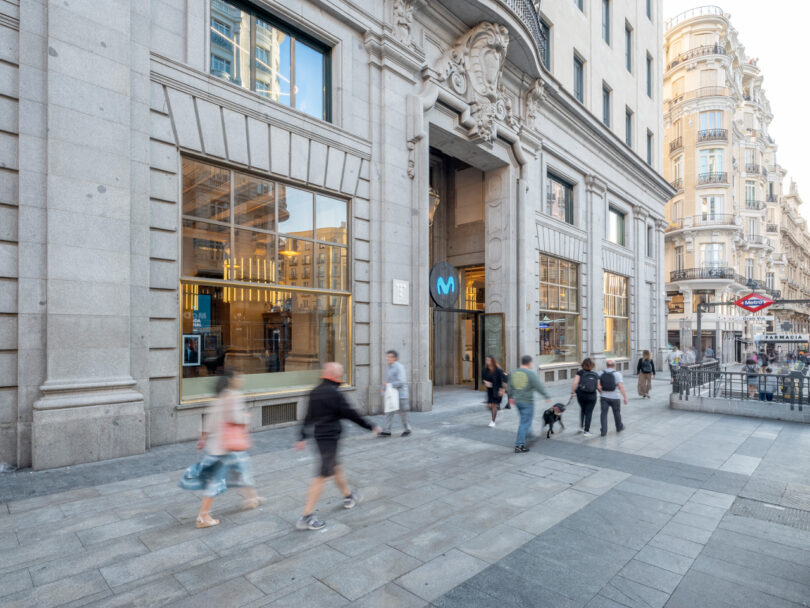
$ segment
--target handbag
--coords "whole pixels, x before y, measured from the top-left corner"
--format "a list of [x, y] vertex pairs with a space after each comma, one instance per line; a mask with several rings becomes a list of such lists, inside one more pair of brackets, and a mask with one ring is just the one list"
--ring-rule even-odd
[[224, 449], [229, 452], [233, 452], [246, 451], [252, 447], [252, 443], [247, 429], [247, 425], [243, 424], [238, 424], [230, 422], [226, 422], [223, 426], [223, 431], [222, 444]]
[[399, 391], [390, 384], [388, 384], [385, 389], [384, 396], [384, 413], [396, 411], [400, 409], [399, 396]]

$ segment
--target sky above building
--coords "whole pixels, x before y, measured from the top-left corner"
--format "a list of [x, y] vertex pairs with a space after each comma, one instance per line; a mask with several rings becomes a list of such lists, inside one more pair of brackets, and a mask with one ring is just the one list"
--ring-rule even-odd
[[[807, 108], [810, 97], [810, 80], [803, 72], [802, 43], [808, 36], [807, 25], [810, 21], [810, 2], [791, 0], [729, 0], [715, 4], [731, 15], [731, 21], [749, 58], [758, 58], [764, 79], [763, 88], [770, 102], [774, 118], [768, 131], [778, 144], [777, 162], [789, 172], [785, 184], [786, 193], [791, 179], [795, 179], [804, 202], [802, 213], [810, 221], [810, 113]], [[664, 17], [667, 19], [692, 8], [709, 4], [688, 0], [664, 0]]]

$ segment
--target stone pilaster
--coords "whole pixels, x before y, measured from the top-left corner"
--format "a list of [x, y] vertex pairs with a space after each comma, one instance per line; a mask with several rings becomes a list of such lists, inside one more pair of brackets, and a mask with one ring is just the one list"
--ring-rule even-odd
[[[143, 192], [144, 173], [132, 164], [133, 152], [145, 156], [146, 150], [133, 150], [133, 121], [145, 118], [137, 106], [149, 95], [141, 80], [148, 71], [148, 52], [132, 45], [133, 19], [130, 2], [118, 1], [105, 4], [106, 26], [98, 26], [78, 37], [63, 11], [95, 22], [98, 7], [48, 1], [45, 37], [47, 50], [44, 67], [47, 105], [46, 161], [48, 170], [45, 199], [47, 225], [45, 319], [47, 348], [45, 381], [40, 388], [42, 396], [34, 405], [32, 463], [36, 470], [142, 453], [146, 445], [144, 398], [136, 389], [131, 369], [132, 230], [133, 192]], [[141, 70], [135, 79], [133, 69]]]
[[603, 219], [606, 213], [606, 184], [595, 176], [590, 175], [585, 178], [586, 192], [586, 222], [591, 229], [592, 237], [587, 246], [587, 284], [583, 285], [587, 292], [587, 301], [589, 305], [589, 315], [587, 321], [587, 326], [584, 330], [589, 355], [596, 363], [598, 367], [603, 367], [605, 359], [604, 352], [604, 318], [602, 313], [604, 306], [602, 244], [606, 233]]

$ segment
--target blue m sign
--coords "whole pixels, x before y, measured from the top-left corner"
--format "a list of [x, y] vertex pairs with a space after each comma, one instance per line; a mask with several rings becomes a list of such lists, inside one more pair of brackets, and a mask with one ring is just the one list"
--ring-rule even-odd
[[437, 293], [445, 295], [455, 291], [455, 280], [452, 276], [445, 280], [445, 278], [441, 276], [437, 278], [436, 283]]

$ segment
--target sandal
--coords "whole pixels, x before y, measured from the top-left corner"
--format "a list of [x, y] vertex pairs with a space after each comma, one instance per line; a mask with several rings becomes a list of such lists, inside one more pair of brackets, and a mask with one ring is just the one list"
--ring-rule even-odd
[[242, 506], [243, 510], [250, 510], [255, 509], [266, 502], [266, 498], [257, 496], [252, 498], [244, 500]]
[[196, 528], [206, 528], [215, 526], [219, 524], [220, 520], [212, 518], [209, 514], [205, 514], [206, 517], [198, 516], [196, 520]]

